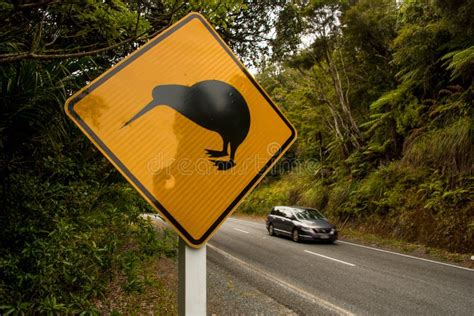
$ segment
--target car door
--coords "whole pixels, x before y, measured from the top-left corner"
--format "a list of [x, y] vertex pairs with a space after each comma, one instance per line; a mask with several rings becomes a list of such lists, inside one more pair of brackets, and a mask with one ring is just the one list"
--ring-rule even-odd
[[280, 232], [282, 229], [282, 223], [283, 215], [281, 210], [277, 208], [274, 208], [273, 216], [272, 221], [274, 228], [277, 232]]
[[292, 221], [292, 212], [291, 210], [286, 208], [282, 210], [283, 215], [282, 217], [282, 221], [281, 228], [285, 233], [290, 234], [292, 233], [293, 224]]
[[272, 224], [275, 229], [278, 225], [279, 220], [278, 215], [279, 212], [277, 208], [273, 207], [268, 217], [268, 225]]

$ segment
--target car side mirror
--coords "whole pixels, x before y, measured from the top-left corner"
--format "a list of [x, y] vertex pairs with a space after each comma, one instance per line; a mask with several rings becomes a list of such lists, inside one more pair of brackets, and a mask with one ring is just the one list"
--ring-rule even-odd
[[292, 220], [296, 220], [296, 217], [293, 215], [292, 214], [289, 218]]

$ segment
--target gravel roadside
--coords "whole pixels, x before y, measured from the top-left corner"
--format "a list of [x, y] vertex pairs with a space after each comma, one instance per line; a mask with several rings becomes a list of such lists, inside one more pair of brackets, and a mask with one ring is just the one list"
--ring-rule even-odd
[[244, 281], [240, 280], [228, 272], [212, 262], [208, 260], [207, 265], [207, 289], [208, 301], [207, 305], [208, 315], [296, 315], [293, 311], [287, 308], [253, 287]]

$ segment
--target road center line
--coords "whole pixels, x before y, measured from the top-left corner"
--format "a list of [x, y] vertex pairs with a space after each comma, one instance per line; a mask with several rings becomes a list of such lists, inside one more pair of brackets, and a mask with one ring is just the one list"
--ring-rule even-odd
[[355, 264], [350, 263], [340, 260], [330, 257], [316, 253], [306, 250], [304, 250], [304, 252], [317, 256], [327, 259], [331, 260], [344, 264], [351, 266], [355, 266]]
[[366, 246], [353, 243], [349, 242], [343, 241], [338, 240], [338, 243], [341, 243], [350, 245], [354, 246], [368, 249], [385, 253], [387, 253], [400, 256], [423, 261], [432, 263], [451, 267], [465, 270], [470, 271], [474, 271], [474, 269], [472, 269], [464, 267], [446, 263], [441, 262], [427, 259], [413, 256], [399, 253], [381, 249]]
[[233, 228], [233, 229], [244, 233], [249, 234], [249, 232], [236, 228]]
[[307, 292], [272, 275], [267, 272], [257, 268], [246, 262], [208, 243], [207, 247], [214, 251], [231, 260], [239, 263], [239, 266], [243, 267], [252, 272], [257, 274], [262, 277], [306, 299], [311, 301], [316, 304], [326, 309], [341, 315], [355, 315], [347, 310], [343, 308], [333, 304], [321, 298], [317, 297], [312, 294]]
[[261, 222], [254, 222], [252, 221], [239, 219], [234, 217], [231, 217], [227, 219], [230, 221], [237, 221], [244, 222], [244, 223], [260, 227], [265, 226], [265, 223]]

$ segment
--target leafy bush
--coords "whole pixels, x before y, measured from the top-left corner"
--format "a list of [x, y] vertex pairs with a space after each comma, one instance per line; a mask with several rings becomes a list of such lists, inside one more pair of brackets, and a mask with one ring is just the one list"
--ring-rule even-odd
[[[91, 300], [101, 296], [110, 277], [111, 268], [118, 265], [124, 269], [145, 256], [156, 255], [173, 255], [172, 248], [176, 245], [167, 244], [148, 223], [141, 219], [140, 214], [148, 208], [132, 188], [121, 182], [99, 180], [103, 174], [105, 179], [114, 179], [115, 175], [103, 158], [93, 159], [89, 162], [77, 160], [70, 156], [59, 155], [54, 158], [48, 157], [37, 163], [44, 172], [42, 176], [34, 172], [11, 173], [5, 184], [9, 186], [8, 191], [1, 192], [4, 198], [3, 211], [0, 215], [0, 297], [3, 313], [64, 313], [95, 312]], [[135, 246], [123, 253], [131, 245]]]
[[320, 210], [325, 209], [328, 203], [329, 197], [329, 191], [330, 191], [328, 187], [323, 185], [318, 181], [314, 181], [308, 189], [303, 191], [300, 198], [298, 202], [299, 205], [305, 205], [303, 206], [313, 207]]
[[262, 184], [257, 191], [246, 198], [244, 202], [240, 205], [239, 210], [244, 214], [267, 215], [270, 211], [273, 206], [278, 205], [283, 205], [288, 203], [290, 187], [289, 187], [287, 182], [282, 182], [279, 186]]

